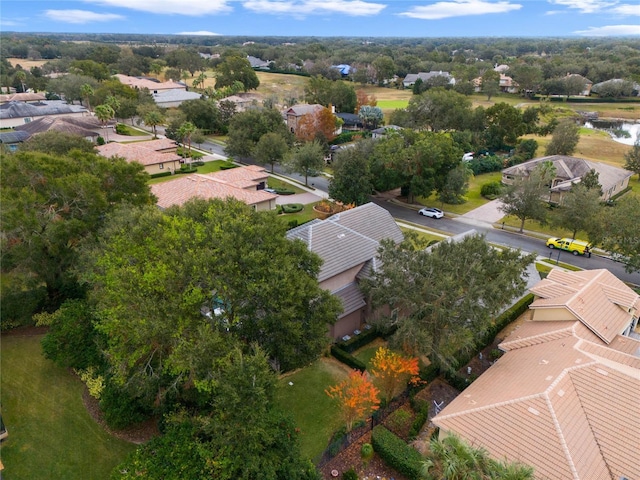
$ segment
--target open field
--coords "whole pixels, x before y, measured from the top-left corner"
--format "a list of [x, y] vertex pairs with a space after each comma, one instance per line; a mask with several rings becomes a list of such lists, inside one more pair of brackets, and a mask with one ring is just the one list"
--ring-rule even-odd
[[50, 60], [33, 60], [17, 58], [7, 58], [10, 64], [14, 67], [19, 64], [23, 69], [28, 70], [33, 67], [40, 67]]
[[10, 434], [2, 446], [2, 459], [7, 479], [15, 480], [24, 479], [63, 478], [69, 480], [100, 480], [110, 478], [110, 471], [134, 449], [134, 445], [115, 438], [107, 433], [91, 418], [83, 404], [82, 395], [84, 384], [65, 369], [57, 366], [43, 357], [40, 343], [42, 335], [30, 336], [2, 335], [2, 358], [1, 397], [3, 419]]

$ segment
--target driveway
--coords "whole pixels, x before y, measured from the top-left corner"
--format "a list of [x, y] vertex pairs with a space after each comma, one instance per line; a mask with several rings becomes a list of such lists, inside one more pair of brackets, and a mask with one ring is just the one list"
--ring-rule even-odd
[[467, 220], [469, 223], [478, 222], [492, 224], [497, 222], [506, 215], [499, 209], [502, 204], [500, 200], [494, 200], [466, 213], [457, 218], [463, 221]]
[[279, 205], [293, 203], [299, 203], [305, 205], [317, 202], [323, 199], [322, 197], [314, 193], [307, 192], [291, 195], [279, 195], [276, 200], [276, 204]]

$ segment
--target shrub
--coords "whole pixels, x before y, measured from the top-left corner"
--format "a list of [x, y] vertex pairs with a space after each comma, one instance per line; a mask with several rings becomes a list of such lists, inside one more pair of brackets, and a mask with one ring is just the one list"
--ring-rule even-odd
[[295, 191], [291, 189], [285, 188], [275, 188], [274, 190], [276, 194], [281, 195], [291, 195], [295, 194]]
[[492, 349], [490, 353], [490, 359], [493, 361], [497, 359], [502, 355], [502, 351], [496, 348], [497, 349]]
[[344, 350], [335, 345], [331, 346], [331, 352], [334, 357], [339, 361], [351, 367], [360, 371], [366, 371], [366, 366], [363, 362]]
[[106, 143], [105, 140], [102, 136], [98, 136], [96, 140], [97, 145], [99, 145], [100, 146], [105, 144]]
[[151, 178], [159, 178], [172, 175], [172, 173], [171, 171], [167, 171], [165, 172], [164, 172], [153, 174], [150, 175]]
[[481, 194], [482, 196], [490, 199], [494, 199], [501, 194], [502, 190], [502, 186], [501, 182], [495, 181], [497, 182], [490, 182], [482, 185], [481, 190]]
[[293, 204], [286, 204], [282, 205], [282, 212], [286, 214], [295, 213], [302, 211], [304, 207], [305, 206], [299, 203], [295, 203]]
[[423, 459], [420, 453], [416, 450], [408, 445], [401, 439], [381, 425], [377, 425], [372, 432], [372, 444], [374, 449], [378, 454], [388, 465], [407, 477], [411, 479], [416, 479], [420, 478], [422, 463]]
[[0, 301], [1, 306], [0, 311], [0, 327], [3, 332], [20, 326], [33, 325], [32, 315], [43, 307], [46, 297], [46, 289], [42, 287], [31, 289], [24, 289], [17, 284], [10, 283], [2, 286], [2, 295]]
[[416, 413], [415, 417], [408, 435], [409, 437], [409, 441], [415, 440], [422, 429], [424, 425], [428, 420], [429, 408], [429, 404], [427, 401], [421, 400], [416, 401], [412, 400], [411, 403], [412, 407]]
[[115, 132], [120, 135], [128, 135], [128, 129], [126, 125], [119, 123], [115, 125]]
[[113, 384], [113, 380], [107, 380], [103, 387], [100, 402], [100, 407], [104, 415], [105, 422], [112, 428], [119, 429], [145, 420], [150, 416], [151, 412], [146, 409], [135, 399], [125, 392], [121, 391], [118, 387]]
[[189, 165], [182, 165], [180, 169], [181, 170], [176, 171], [176, 173], [181, 174], [188, 174], [197, 172], [197, 168]]
[[289, 221], [287, 225], [288, 225], [288, 229], [292, 229], [297, 227], [298, 225], [298, 221], [297, 219], [293, 219]]
[[237, 168], [238, 166], [231, 162], [227, 162], [223, 164], [220, 167], [221, 170], [225, 170], [230, 169]]
[[395, 431], [396, 434], [402, 431], [407, 428], [412, 419], [410, 414], [407, 410], [403, 409], [398, 409], [389, 415], [386, 421], [391, 430]]
[[344, 472], [342, 476], [342, 480], [358, 480], [358, 475], [354, 469], [350, 467], [350, 469]]

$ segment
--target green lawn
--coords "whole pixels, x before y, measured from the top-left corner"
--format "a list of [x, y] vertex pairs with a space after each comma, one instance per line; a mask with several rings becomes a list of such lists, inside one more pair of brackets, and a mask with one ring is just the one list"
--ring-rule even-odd
[[150, 133], [144, 130], [139, 129], [129, 125], [122, 123], [117, 124], [121, 126], [121, 130], [124, 126], [124, 133], [120, 133], [121, 135], [136, 136], [149, 135]]
[[288, 223], [294, 220], [297, 220], [298, 225], [305, 223], [319, 217], [313, 209], [314, 204], [308, 204], [304, 206], [303, 210], [297, 213], [287, 214], [282, 214], [277, 217], [286, 223]]
[[480, 192], [483, 184], [494, 182], [499, 182], [502, 176], [500, 172], [491, 172], [472, 177], [469, 182], [469, 190], [466, 196], [467, 202], [458, 205], [444, 204], [438, 200], [435, 193], [428, 198], [418, 197], [417, 201], [421, 204], [428, 206], [434, 206], [442, 209], [447, 212], [458, 214], [464, 214], [491, 201], [481, 196]]
[[56, 366], [42, 355], [40, 343], [42, 336], [2, 336], [2, 360], [1, 397], [3, 419], [10, 435], [2, 445], [2, 458], [5, 468], [4, 473], [9, 480], [56, 478], [69, 480], [78, 479], [109, 479], [111, 470], [136, 446], [110, 436], [89, 416], [82, 402], [83, 383], [65, 369]]
[[[217, 161], [207, 162], [202, 166], [197, 167], [197, 173], [203, 174], [215, 172], [221, 170], [223, 166], [228, 164], [228, 162], [221, 160], [215, 160]], [[180, 178], [180, 174], [162, 177], [154, 178], [149, 180], [148, 184], [154, 184], [161, 183], [173, 180]]]
[[356, 351], [352, 354], [366, 365], [368, 370], [370, 367], [370, 363], [371, 359], [375, 356], [376, 351], [382, 346], [387, 346], [387, 342], [381, 338], [377, 338], [372, 342]]
[[399, 99], [394, 100], [377, 100], [377, 106], [383, 110], [388, 110], [403, 109], [408, 106], [409, 100]]
[[303, 193], [306, 191], [288, 182], [286, 182], [276, 177], [270, 176], [267, 182], [269, 188], [280, 189], [287, 189], [292, 190], [296, 193]]
[[315, 460], [319, 457], [327, 446], [332, 434], [343, 424], [337, 404], [324, 393], [325, 389], [338, 383], [348, 375], [348, 368], [333, 359], [327, 358], [321, 358], [309, 366], [280, 378], [276, 398], [281, 408], [292, 414], [300, 433], [302, 454], [310, 459]]

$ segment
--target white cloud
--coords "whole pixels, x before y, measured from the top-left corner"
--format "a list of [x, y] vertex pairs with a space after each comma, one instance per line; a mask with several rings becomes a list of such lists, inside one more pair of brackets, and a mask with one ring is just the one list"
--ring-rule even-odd
[[623, 4], [615, 7], [612, 10], [613, 13], [621, 15], [631, 15], [640, 16], [640, 4], [635, 5], [627, 4]]
[[449, 1], [443, 1], [424, 6], [415, 6], [405, 12], [400, 13], [399, 15], [413, 18], [429, 20], [435, 20], [454, 17], [503, 13], [521, 9], [523, 5], [510, 3], [508, 0], [495, 2], [484, 0], [453, 0]]
[[10, 20], [8, 20], [0, 19], [0, 26], [17, 26], [24, 25], [23, 23]]
[[73, 9], [68, 10], [47, 10], [44, 12], [45, 16], [54, 21], [75, 24], [83, 24], [95, 22], [105, 22], [123, 19], [126, 17], [117, 14], [103, 13], [99, 13], [90, 11]]
[[286, 14], [301, 17], [309, 15], [336, 13], [353, 16], [367, 16], [379, 14], [387, 6], [383, 4], [370, 2], [362, 0], [245, 0], [243, 6], [247, 9], [259, 14]]
[[548, 0], [552, 4], [559, 5], [578, 10], [581, 13], [595, 13], [611, 7], [617, 4], [617, 1], [595, 0]]
[[610, 25], [612, 26], [594, 27], [590, 27], [586, 30], [574, 31], [575, 34], [586, 36], [621, 36], [640, 35], [640, 25]]
[[98, 4], [160, 14], [178, 14], [192, 16], [197, 16], [210, 14], [225, 13], [232, 9], [228, 6], [229, 0], [130, 0], [85, 0], [85, 1]]
[[202, 31], [182, 32], [177, 33], [177, 35], [182, 35], [201, 36], [216, 36], [221, 35], [221, 34], [208, 31], [204, 31], [200, 30]]

